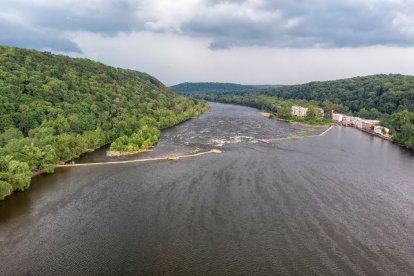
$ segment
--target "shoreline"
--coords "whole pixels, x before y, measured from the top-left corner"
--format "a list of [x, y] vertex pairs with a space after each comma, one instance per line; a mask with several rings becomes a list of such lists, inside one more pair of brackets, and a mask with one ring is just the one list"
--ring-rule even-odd
[[271, 114], [271, 113], [264, 111], [259, 111], [259, 112], [263, 117], [270, 118]]
[[[330, 124], [318, 125], [307, 124], [306, 122], [302, 122], [291, 120], [279, 118], [275, 116], [275, 114], [260, 110], [259, 109], [259, 114], [266, 118], [273, 119], [279, 121], [300, 125], [308, 127], [329, 127], [333, 125], [333, 123]], [[273, 115], [274, 117], [272, 118], [271, 116]]]
[[183, 155], [171, 155], [163, 157], [150, 158], [142, 159], [131, 160], [113, 161], [105, 162], [87, 163], [69, 164], [65, 164], [57, 165], [56, 168], [73, 167], [94, 166], [102, 165], [123, 164], [133, 163], [148, 162], [154, 161], [173, 160], [178, 160], [187, 158], [196, 157], [208, 154], [220, 154], [224, 152], [222, 151], [217, 149], [213, 149], [208, 151], [191, 154]]
[[132, 152], [112, 151], [110, 150], [106, 151], [106, 156], [109, 157], [115, 157], [130, 156], [137, 155], [141, 153], [150, 152], [154, 151], [153, 150], [153, 147], [146, 149], [144, 149]]
[[[325, 125], [311, 125], [303, 122], [299, 122], [291, 120], [284, 119], [278, 118], [276, 117], [272, 118], [267, 114], [271, 114], [271, 113], [260, 111], [259, 112], [263, 117], [293, 124], [296, 124], [307, 127], [329, 127], [329, 128], [336, 125], [342, 126], [341, 124], [337, 124], [333, 122], [331, 124]], [[378, 134], [372, 131], [368, 131], [363, 129], [361, 129], [354, 127], [354, 128], [372, 136], [374, 136], [390, 142], [402, 147], [404, 147], [408, 149], [410, 149], [410, 148], [398, 143], [394, 142], [393, 138], [392, 136], [388, 137]], [[315, 135], [307, 136], [298, 136], [294, 135], [285, 138], [281, 138], [281, 139], [285, 139], [289, 138], [292, 139], [310, 137], [314, 136]]]
[[[55, 166], [54, 168], [57, 168], [71, 163], [69, 162], [73, 162], [78, 159], [83, 155], [85, 154], [94, 152], [102, 148], [111, 144], [113, 142], [108, 142], [110, 143], [105, 143], [105, 144], [98, 147], [92, 149], [88, 149], [85, 151], [79, 154], [79, 156], [66, 160], [59, 161]], [[184, 123], [190, 120], [195, 119], [199, 117], [205, 113], [211, 111], [211, 107], [209, 105], [209, 108], [204, 111], [200, 114], [196, 116], [193, 116], [182, 121], [172, 126], [160, 129], [160, 131], [169, 129]], [[35, 171], [33, 172], [32, 173], [31, 178], [35, 177], [39, 175], [48, 174], [52, 174], [55, 172], [49, 173], [42, 171]], [[131, 154], [123, 155], [119, 155], [118, 157], [137, 154], [141, 153], [146, 151], [141, 151]], [[147, 151], [152, 151], [152, 148], [149, 150]], [[118, 156], [114, 156], [112, 157], [116, 157]]]

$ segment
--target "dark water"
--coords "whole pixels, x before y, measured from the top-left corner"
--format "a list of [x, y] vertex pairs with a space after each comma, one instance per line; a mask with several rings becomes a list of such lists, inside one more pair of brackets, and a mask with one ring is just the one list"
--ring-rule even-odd
[[[260, 117], [254, 109], [214, 104], [213, 111], [165, 132], [153, 155], [220, 147], [225, 153], [184, 160], [61, 169], [52, 175], [35, 177], [29, 191], [13, 195], [0, 203], [0, 275], [259, 275], [315, 275], [414, 275], [414, 154], [378, 138], [369, 136], [354, 129], [337, 127], [324, 136], [294, 140], [277, 141], [271, 144], [256, 143], [257, 139], [287, 136], [302, 128]], [[106, 158], [98, 153], [85, 158], [101, 160]]]

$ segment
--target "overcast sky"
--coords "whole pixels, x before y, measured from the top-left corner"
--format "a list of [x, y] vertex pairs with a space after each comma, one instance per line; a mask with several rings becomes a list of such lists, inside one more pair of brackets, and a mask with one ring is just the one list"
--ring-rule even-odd
[[289, 84], [381, 73], [398, 73], [414, 75], [414, 0], [408, 0], [185, 0], [0, 0], [0, 44], [45, 50], [76, 56], [86, 57], [115, 66], [134, 69], [152, 74], [168, 85], [186, 81], [211, 81], [259, 84]]

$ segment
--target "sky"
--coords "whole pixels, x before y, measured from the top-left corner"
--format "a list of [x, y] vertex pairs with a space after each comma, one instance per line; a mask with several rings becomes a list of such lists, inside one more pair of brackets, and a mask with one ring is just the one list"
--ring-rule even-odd
[[48, 51], [78, 57], [85, 57], [118, 67], [133, 69], [149, 73], [168, 85], [189, 81], [233, 82], [247, 84], [295, 84], [318, 80], [327, 80], [382, 73], [397, 73], [414, 75], [414, 0], [408, 0], [185, 0], [0, 0], [0, 44]]

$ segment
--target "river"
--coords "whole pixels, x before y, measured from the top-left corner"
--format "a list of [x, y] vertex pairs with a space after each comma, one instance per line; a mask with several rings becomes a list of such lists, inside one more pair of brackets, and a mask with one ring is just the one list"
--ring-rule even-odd
[[[120, 164], [89, 167], [59, 168], [53, 175], [41, 175], [34, 178], [30, 190], [13, 195], [0, 202], [0, 275], [271, 275], [281, 274], [298, 275], [412, 275], [414, 268], [414, 154], [379, 138], [370, 136], [353, 128], [335, 127], [325, 135], [299, 139], [274, 141], [268, 144], [260, 143], [260, 139], [285, 137], [310, 128], [264, 118], [253, 108], [213, 103], [211, 112], [162, 132], [161, 139], [153, 151], [133, 158], [144, 158], [208, 150], [216, 148], [224, 152], [181, 160]], [[83, 156], [78, 163], [108, 161], [103, 149]], [[324, 127], [309, 130], [316, 134], [323, 133]]]

